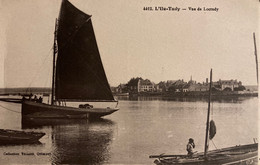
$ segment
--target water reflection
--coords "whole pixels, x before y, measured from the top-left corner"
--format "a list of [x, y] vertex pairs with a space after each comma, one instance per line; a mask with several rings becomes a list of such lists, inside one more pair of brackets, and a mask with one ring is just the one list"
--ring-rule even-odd
[[43, 128], [53, 128], [54, 126], [63, 125], [83, 124], [88, 124], [89, 121], [85, 120], [69, 119], [41, 119], [27, 118], [23, 118], [23, 116], [21, 121], [22, 129], [31, 129], [36, 128], [34, 129]]
[[74, 124], [69, 126], [61, 125], [55, 126], [52, 130], [52, 153], [53, 151], [52, 159], [52, 163], [57, 164], [97, 164], [104, 163], [109, 160], [110, 157], [109, 146], [112, 140], [113, 127], [114, 123], [109, 120], [101, 120], [93, 122]]
[[[40, 164], [152, 164], [152, 160], [148, 158], [149, 155], [162, 153], [171, 154], [186, 154], [186, 145], [188, 138], [193, 137], [196, 142], [196, 151], [203, 151], [204, 146], [206, 115], [208, 106], [207, 102], [207, 98], [171, 98], [171, 99], [159, 97], [119, 97], [119, 111], [100, 120], [94, 121], [78, 120], [50, 119], [24, 120], [21, 115], [21, 106], [16, 104], [6, 103], [1, 103], [0, 112], [0, 127], [4, 129], [13, 129], [18, 130], [43, 132], [47, 134], [40, 139], [41, 145], [0, 146], [0, 164], [31, 164], [36, 162]], [[213, 97], [212, 111], [211, 116], [214, 120], [217, 126], [217, 133], [214, 139], [215, 145], [219, 148], [229, 147], [236, 145], [253, 143], [252, 139], [257, 137], [257, 127], [258, 99], [255, 97], [247, 97], [216, 99]], [[2, 154], [5, 152], [34, 152], [35, 156], [6, 156]], [[50, 156], [37, 156], [37, 152], [50, 153]], [[209, 149], [215, 149], [212, 143]], [[12, 111], [2, 108], [6, 107]]]
[[112, 140], [113, 134], [113, 128], [114, 124], [111, 120], [105, 119], [101, 119], [92, 121], [82, 120], [77, 120], [55, 119], [57, 120], [49, 119], [39, 119], [35, 120], [31, 119], [22, 119], [22, 129], [37, 128], [47, 128], [51, 129], [50, 135], [51, 137], [51, 162], [55, 164], [83, 164], [97, 164], [104, 163], [109, 160], [110, 156], [109, 150], [109, 146]]

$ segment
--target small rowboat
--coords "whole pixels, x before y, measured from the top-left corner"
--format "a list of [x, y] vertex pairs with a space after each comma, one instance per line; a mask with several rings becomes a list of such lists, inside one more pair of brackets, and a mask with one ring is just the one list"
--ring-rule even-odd
[[39, 141], [39, 139], [45, 135], [45, 133], [39, 132], [29, 132], [13, 130], [4, 129], [0, 129], [0, 144], [24, 144], [35, 143]]

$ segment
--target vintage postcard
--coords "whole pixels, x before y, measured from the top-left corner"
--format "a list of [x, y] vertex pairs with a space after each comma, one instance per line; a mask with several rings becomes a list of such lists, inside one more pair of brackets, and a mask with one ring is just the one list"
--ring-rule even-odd
[[116, 164], [201, 165], [258, 164], [258, 102], [258, 80], [259, 20], [259, 0], [251, 0], [135, 0], [0, 0], [0, 164]]

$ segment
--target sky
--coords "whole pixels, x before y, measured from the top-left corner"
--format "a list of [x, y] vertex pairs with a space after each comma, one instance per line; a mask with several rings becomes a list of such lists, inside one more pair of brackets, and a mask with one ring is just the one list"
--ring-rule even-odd
[[[209, 76], [210, 69], [213, 68], [213, 81], [236, 79], [246, 85], [257, 85], [256, 74], [256, 66], [254, 53], [253, 32], [256, 33], [257, 44], [259, 45], [259, 0], [253, 0], [168, 0], [70, 0], [70, 2], [82, 11], [92, 16], [92, 21], [103, 65], [110, 85], [116, 86], [122, 83], [126, 83], [133, 77], [141, 77], [157, 83], [161, 81], [183, 79], [188, 82], [191, 78], [199, 83], [205, 81]], [[51, 86], [52, 56], [53, 37], [55, 20], [58, 16], [61, 0], [0, 0], [0, 87], [46, 87]], [[181, 11], [156, 11], [154, 7], [178, 7]], [[204, 8], [218, 8], [218, 11], [203, 11]], [[189, 7], [197, 8], [201, 7], [201, 11], [190, 11]], [[143, 7], [152, 7], [154, 11], [144, 11]]]

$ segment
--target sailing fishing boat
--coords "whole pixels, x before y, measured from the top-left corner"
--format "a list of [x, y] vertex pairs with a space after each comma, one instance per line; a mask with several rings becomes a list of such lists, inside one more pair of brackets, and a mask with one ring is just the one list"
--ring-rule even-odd
[[[91, 20], [91, 16], [81, 11], [74, 6], [67, 0], [63, 0], [61, 6], [58, 20], [56, 20], [54, 37], [53, 56], [53, 66], [52, 87], [51, 104], [47, 104], [28, 100], [23, 100], [22, 105], [22, 113], [23, 117], [36, 118], [99, 118], [103, 116], [108, 115], [118, 110], [118, 108], [112, 108], [108, 107], [104, 108], [96, 108], [85, 103], [88, 102], [117, 102], [114, 98], [107, 80], [100, 56]], [[65, 105], [69, 102], [85, 102], [77, 107], [70, 107]]]
[[214, 150], [208, 151], [209, 145], [209, 140], [213, 139], [216, 133], [216, 128], [213, 120], [209, 121], [210, 115], [211, 92], [212, 82], [212, 71], [211, 69], [210, 76], [209, 95], [208, 108], [207, 117], [206, 132], [204, 152], [196, 153], [191, 156], [189, 155], [152, 155], [148, 157], [151, 158], [159, 158], [154, 161], [155, 164], [160, 165], [175, 165], [179, 164], [184, 165], [231, 165], [240, 164], [238, 165], [245, 164], [257, 164], [258, 158], [258, 143], [251, 144], [245, 145], [240, 145], [232, 147]]

